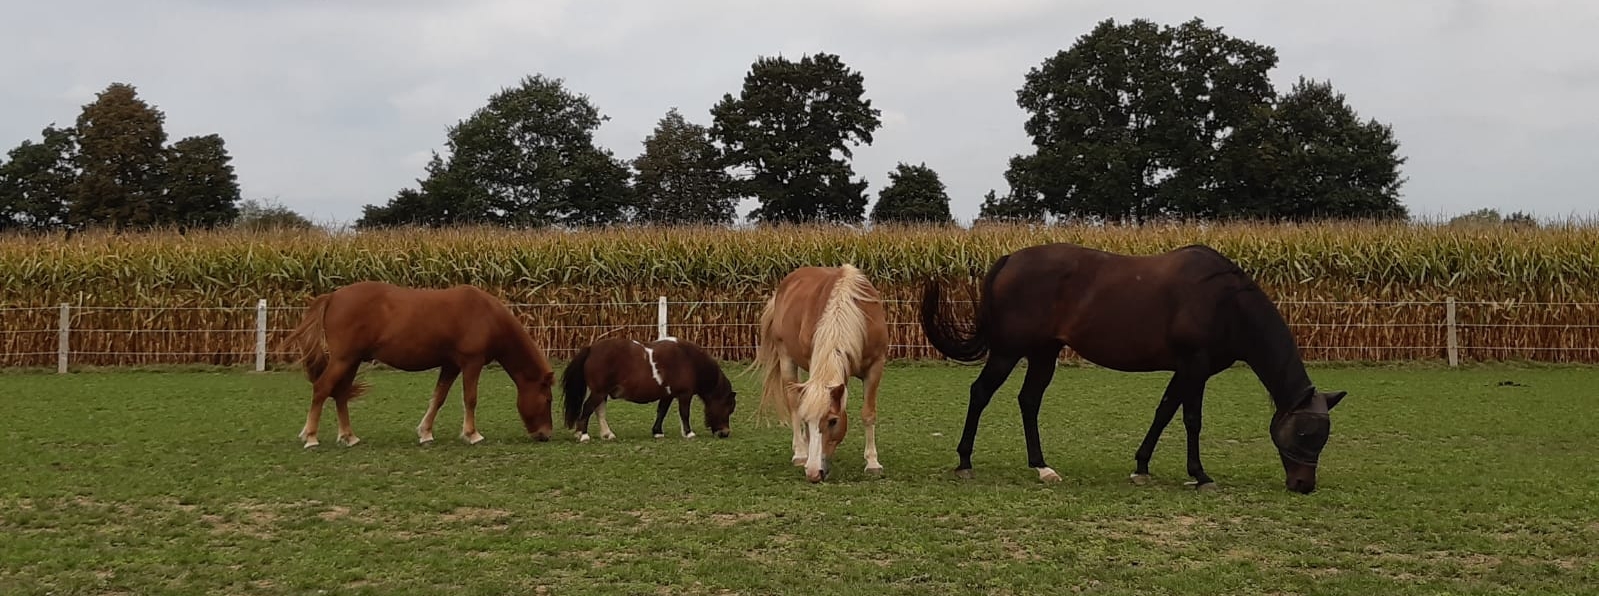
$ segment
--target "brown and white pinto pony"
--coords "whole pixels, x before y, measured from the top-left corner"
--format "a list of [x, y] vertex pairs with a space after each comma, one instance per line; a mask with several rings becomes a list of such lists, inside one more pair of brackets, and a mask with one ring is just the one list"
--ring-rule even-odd
[[664, 438], [663, 423], [673, 401], [678, 402], [682, 437], [695, 438], [689, 419], [690, 399], [698, 393], [704, 405], [706, 426], [717, 437], [726, 439], [731, 433], [729, 422], [736, 407], [736, 393], [719, 364], [697, 344], [668, 336], [647, 344], [620, 336], [599, 340], [579, 350], [563, 373], [564, 415], [567, 428], [573, 429], [580, 442], [589, 442], [588, 425], [590, 414], [598, 416], [602, 440], [615, 439], [606, 419], [605, 404], [612, 397], [638, 403], [658, 402], [657, 415], [652, 430], [654, 438]]
[[484, 440], [475, 427], [475, 412], [479, 374], [488, 362], [499, 362], [516, 386], [518, 410], [527, 433], [538, 441], [548, 441], [552, 431], [551, 405], [554, 370], [522, 325], [504, 303], [476, 287], [461, 284], [447, 289], [420, 289], [400, 287], [381, 282], [362, 281], [316, 297], [286, 342], [301, 354], [300, 361], [313, 388], [311, 404], [300, 437], [306, 448], [318, 446], [317, 431], [324, 401], [331, 396], [337, 406], [339, 442], [351, 447], [359, 441], [350, 426], [347, 404], [369, 388], [354, 379], [361, 363], [369, 361], [378, 362], [406, 371], [441, 370], [430, 404], [417, 429], [420, 444], [431, 443], [433, 422], [456, 377], [462, 377], [464, 414], [461, 435], [471, 445]]
[[[755, 365], [765, 372], [760, 410], [773, 412], [792, 429], [793, 464], [805, 467], [806, 477], [812, 484], [824, 480], [830, 472], [832, 455], [847, 433], [847, 382], [851, 376], [862, 379], [866, 391], [861, 413], [865, 426], [865, 456], [867, 474], [882, 474], [875, 442], [876, 406], [877, 394], [887, 356], [888, 338], [885, 313], [878, 292], [864, 275], [851, 264], [836, 267], [802, 267], [790, 273], [780, 283], [773, 297], [767, 302], [760, 319], [760, 337]], [[806, 382], [797, 382], [800, 368], [809, 372]]]

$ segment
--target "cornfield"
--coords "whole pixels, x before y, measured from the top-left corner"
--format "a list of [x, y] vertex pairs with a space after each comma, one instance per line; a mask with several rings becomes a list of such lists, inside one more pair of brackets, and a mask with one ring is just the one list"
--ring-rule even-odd
[[373, 279], [413, 286], [477, 285], [512, 303], [533, 305], [517, 309], [536, 339], [555, 359], [606, 333], [653, 338], [657, 296], [703, 305], [672, 305], [671, 333], [715, 349], [720, 358], [747, 359], [753, 354], [758, 309], [783, 275], [797, 266], [853, 263], [871, 277], [888, 302], [895, 358], [933, 357], [917, 324], [920, 289], [927, 278], [945, 281], [957, 299], [975, 297], [975, 284], [995, 258], [1014, 249], [1049, 242], [1072, 242], [1116, 252], [1149, 254], [1196, 242], [1211, 245], [1238, 262], [1275, 298], [1311, 360], [1407, 360], [1444, 358], [1446, 299], [1454, 297], [1463, 360], [1516, 359], [1599, 363], [1599, 226], [1566, 225], [1532, 229], [1389, 224], [1241, 225], [1148, 227], [981, 226], [974, 229], [901, 227], [870, 230], [812, 227], [735, 230], [711, 228], [643, 228], [577, 232], [482, 229], [364, 232], [78, 234], [0, 237], [0, 366], [39, 366], [55, 362], [58, 303], [71, 304], [73, 362], [86, 364], [189, 362], [244, 363], [253, 358], [256, 300], [271, 304], [269, 346], [274, 364], [293, 360], [280, 344], [309, 298], [355, 281]]

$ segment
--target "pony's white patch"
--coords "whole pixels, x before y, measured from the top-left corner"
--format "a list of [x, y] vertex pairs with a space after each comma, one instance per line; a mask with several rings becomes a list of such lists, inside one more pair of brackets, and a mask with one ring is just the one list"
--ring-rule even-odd
[[653, 357], [653, 349], [646, 346], [644, 348], [652, 373], [652, 376], [658, 385], [665, 386], [663, 378]]
[[658, 433], [653, 435], [654, 438], [659, 439], [664, 438], [666, 435], [663, 433]]
[[694, 438], [695, 435], [686, 422], [680, 421], [681, 430], [684, 438]]

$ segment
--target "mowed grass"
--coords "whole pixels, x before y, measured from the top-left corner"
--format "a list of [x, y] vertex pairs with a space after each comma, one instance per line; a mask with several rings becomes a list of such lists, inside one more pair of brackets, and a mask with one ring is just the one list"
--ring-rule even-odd
[[[1599, 413], [1593, 369], [1492, 367], [1459, 369], [1315, 368], [1318, 386], [1351, 392], [1336, 412], [1316, 494], [1303, 496], [1283, 491], [1280, 466], [1265, 432], [1270, 405], [1246, 368], [1213, 379], [1205, 409], [1204, 460], [1222, 490], [1204, 494], [1185, 487], [1182, 417], [1169, 427], [1153, 461], [1154, 485], [1129, 485], [1132, 457], [1167, 377], [1063, 366], [1046, 396], [1041, 417], [1045, 454], [1066, 481], [1043, 486], [1027, 465], [1015, 398], [1020, 369], [989, 406], [978, 437], [974, 481], [950, 475], [974, 368], [939, 365], [892, 366], [884, 382], [878, 441], [887, 476], [872, 480], [862, 472], [862, 428], [856, 416], [829, 482], [810, 486], [790, 463], [788, 429], [750, 424], [758, 394], [756, 379], [730, 364], [742, 399], [731, 439], [706, 437], [699, 402], [692, 413], [698, 439], [649, 437], [654, 407], [622, 403], [609, 408], [618, 440], [579, 444], [566, 433], [542, 445], [527, 440], [513, 412], [509, 383], [497, 369], [486, 372], [479, 411], [482, 445], [461, 443], [459, 387], [439, 417], [436, 445], [417, 446], [414, 431], [434, 379], [430, 373], [366, 372], [375, 389], [352, 407], [358, 447], [336, 445], [332, 404], [323, 418], [322, 447], [304, 451], [295, 437], [305, 414], [308, 386], [299, 373], [149, 372], [2, 375], [4, 473], [0, 478], [0, 594], [950, 594], [1381, 594], [1594, 593], [1599, 587]], [[850, 408], [858, 413], [860, 384], [854, 382]]]

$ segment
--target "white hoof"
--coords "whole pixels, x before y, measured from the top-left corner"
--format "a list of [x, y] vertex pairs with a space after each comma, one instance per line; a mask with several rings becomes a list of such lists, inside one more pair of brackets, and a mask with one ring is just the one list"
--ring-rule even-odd
[[883, 469], [880, 465], [878, 466], [869, 466], [865, 469], [865, 473], [870, 476], [877, 477], [881, 476], [885, 473]]
[[310, 438], [304, 442], [304, 448], [308, 449], [313, 448], [318, 446], [319, 444], [318, 440], [314, 438]]
[[656, 439], [661, 439], [666, 437], [667, 436], [663, 433], [657, 433], [652, 436]]
[[340, 437], [338, 442], [348, 447], [352, 447], [359, 443], [361, 439], [353, 434], [346, 437]]
[[696, 437], [696, 436], [694, 432], [690, 432], [685, 435], [684, 436], [685, 439], [692, 439]]
[[1130, 474], [1129, 479], [1132, 484], [1140, 486], [1147, 485], [1153, 481], [1149, 474]]
[[601, 435], [602, 440], [612, 440], [616, 439], [616, 435], [613, 433], [606, 433]]
[[479, 443], [483, 441], [484, 437], [479, 433], [475, 432], [470, 435], [467, 435], [463, 437], [468, 444], [474, 445]]
[[1037, 468], [1039, 479], [1043, 482], [1049, 483], [1062, 481], [1062, 477], [1049, 467]]
[[590, 435], [586, 433], [579, 434], [578, 441], [581, 443], [588, 443], [591, 439]]

